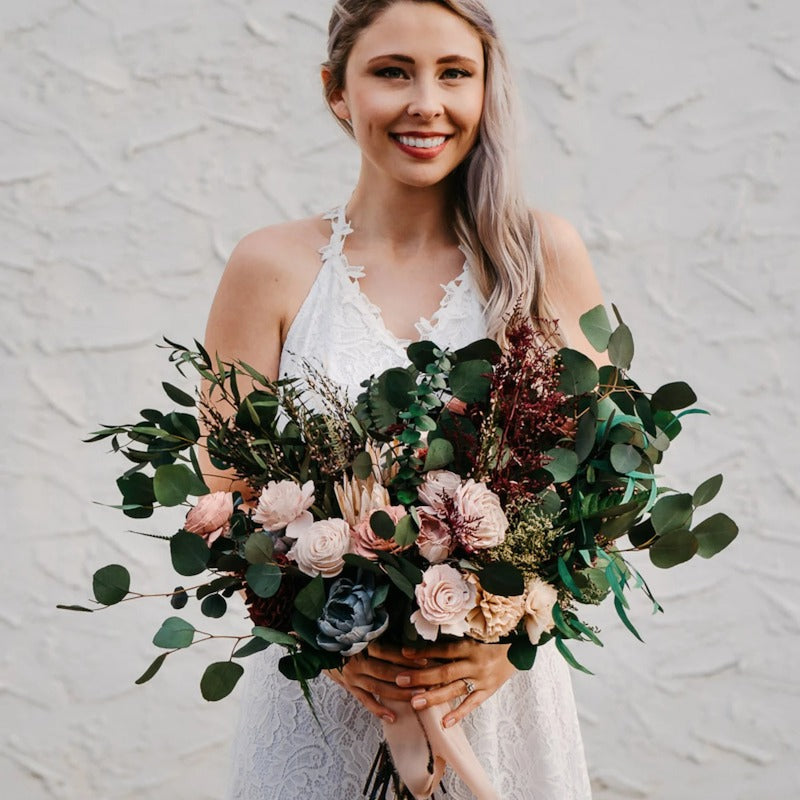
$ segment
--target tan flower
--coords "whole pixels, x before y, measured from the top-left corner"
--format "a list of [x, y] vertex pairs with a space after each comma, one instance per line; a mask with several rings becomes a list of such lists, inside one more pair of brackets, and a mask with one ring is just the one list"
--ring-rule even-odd
[[552, 629], [554, 625], [552, 610], [558, 598], [557, 590], [552, 586], [538, 577], [534, 577], [527, 583], [524, 606], [526, 631], [532, 644], [537, 645], [542, 634]]
[[437, 511], [443, 510], [444, 506], [443, 500], [447, 497], [452, 498], [462, 483], [460, 476], [450, 471], [444, 470], [433, 470], [425, 473], [425, 482], [418, 487], [418, 495], [422, 503]]
[[415, 597], [420, 609], [411, 614], [410, 619], [421, 637], [434, 642], [440, 633], [463, 637], [468, 628], [466, 616], [475, 603], [476, 590], [474, 586], [466, 581], [461, 573], [450, 565], [440, 564], [429, 567], [423, 574], [423, 581], [415, 587]]
[[467, 621], [469, 625], [468, 635], [480, 641], [490, 643], [498, 642], [502, 636], [506, 636], [514, 630], [523, 616], [525, 609], [525, 595], [519, 595], [507, 597], [486, 592], [481, 586], [477, 576], [471, 573], [465, 578], [477, 588], [476, 605], [467, 616]]
[[389, 494], [385, 487], [378, 481], [374, 475], [370, 475], [367, 479], [363, 480], [353, 476], [349, 480], [344, 476], [341, 485], [334, 485], [334, 491], [343, 517], [351, 527], [355, 527], [360, 521], [368, 520], [373, 511], [389, 506], [391, 502]]
[[[359, 555], [373, 560], [377, 560], [377, 552], [386, 552], [397, 553], [407, 548], [401, 546], [393, 539], [386, 540], [381, 538], [372, 530], [368, 517], [357, 522], [351, 529], [352, 551]], [[385, 511], [396, 525], [407, 513], [403, 506], [388, 506], [373, 509], [371, 513], [380, 510]]]
[[210, 544], [222, 535], [226, 535], [230, 528], [229, 520], [233, 512], [233, 498], [231, 493], [219, 491], [198, 497], [197, 505], [188, 512], [184, 526], [186, 531], [200, 535]]
[[294, 561], [302, 572], [313, 577], [320, 574], [324, 577], [334, 577], [342, 571], [344, 564], [343, 556], [350, 550], [350, 528], [344, 519], [332, 518], [315, 522], [300, 531], [297, 540], [287, 555], [288, 558]]
[[261, 524], [265, 530], [272, 531], [282, 530], [299, 518], [305, 516], [311, 517], [306, 511], [314, 503], [314, 485], [312, 481], [307, 481], [302, 487], [290, 480], [283, 480], [279, 482], [271, 481], [262, 490], [253, 519], [257, 523]]
[[462, 518], [470, 524], [462, 540], [467, 547], [475, 549], [484, 549], [496, 546], [503, 542], [509, 524], [498, 497], [483, 483], [469, 479], [456, 490], [454, 498], [457, 510]]
[[451, 553], [455, 544], [451, 531], [448, 525], [437, 516], [434, 509], [426, 506], [418, 506], [417, 510], [419, 521], [419, 532], [416, 543], [421, 555], [433, 564], [443, 562]]

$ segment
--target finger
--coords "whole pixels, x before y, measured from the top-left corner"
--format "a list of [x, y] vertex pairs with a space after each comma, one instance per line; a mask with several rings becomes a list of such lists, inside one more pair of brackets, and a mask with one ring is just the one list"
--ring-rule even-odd
[[348, 684], [382, 698], [384, 698], [409, 702], [413, 696], [413, 690], [399, 687], [394, 683], [385, 682], [362, 674], [351, 677]]
[[397, 686], [424, 687], [437, 686], [451, 683], [474, 672], [470, 662], [463, 660], [446, 663], [424, 669], [408, 670], [399, 671], [394, 680]]
[[377, 717], [387, 722], [392, 723], [396, 720], [395, 714], [390, 710], [384, 706], [371, 694], [356, 687], [346, 687], [351, 694], [371, 713]]
[[412, 646], [406, 646], [402, 648], [402, 654], [408, 658], [446, 659], [469, 658], [475, 651], [475, 646], [477, 643], [470, 639], [466, 639], [456, 642], [435, 644], [411, 647]]
[[462, 720], [490, 697], [491, 693], [485, 691], [477, 690], [472, 693], [456, 708], [449, 712], [443, 717], [442, 722], [443, 727], [447, 728], [451, 727]]
[[466, 682], [460, 680], [458, 681], [437, 687], [411, 698], [411, 706], [418, 710], [425, 707], [447, 703], [456, 699], [474, 695], [478, 690], [474, 690], [471, 694], [467, 692]]
[[394, 684], [398, 675], [404, 671], [408, 671], [408, 667], [373, 658], [368, 658], [357, 661], [351, 670], [352, 674], [361, 674]]
[[412, 653], [411, 657], [407, 657], [398, 646], [380, 642], [381, 641], [372, 641], [367, 648], [367, 653], [369, 656], [406, 667], [412, 667], [425, 666], [427, 662], [426, 658], [418, 656]]

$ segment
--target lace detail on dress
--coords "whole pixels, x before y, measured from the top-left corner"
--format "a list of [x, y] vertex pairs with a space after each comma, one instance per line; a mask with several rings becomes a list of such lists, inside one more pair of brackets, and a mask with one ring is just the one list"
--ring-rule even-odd
[[[313, 719], [297, 684], [282, 678], [276, 664], [283, 651], [273, 647], [248, 659], [241, 698], [241, 713], [233, 750], [229, 800], [358, 800], [379, 742], [380, 725], [351, 695], [323, 675], [312, 682], [312, 693], [320, 724]], [[551, 645], [541, 648], [532, 671], [517, 674], [464, 721], [466, 733], [504, 800], [589, 800], [590, 790], [568, 667]], [[393, 366], [406, 364], [405, 344], [386, 329], [381, 316], [376, 316], [356, 284], [358, 267], [350, 267], [343, 255], [344, 240], [351, 231], [341, 206], [326, 216], [332, 223], [331, 242], [321, 250], [322, 267], [289, 330], [280, 360], [280, 376], [302, 375], [302, 358], [314, 361], [355, 400], [363, 379]], [[486, 335], [483, 304], [468, 268], [446, 288], [440, 308], [430, 320], [420, 320], [420, 335], [453, 350]], [[475, 800], [449, 769], [445, 776], [446, 800]]]

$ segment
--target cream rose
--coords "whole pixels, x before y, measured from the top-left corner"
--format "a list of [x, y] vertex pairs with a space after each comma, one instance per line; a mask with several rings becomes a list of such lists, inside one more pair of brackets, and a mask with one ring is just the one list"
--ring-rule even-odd
[[[372, 529], [368, 518], [359, 522], [351, 529], [352, 551], [369, 559], [376, 560], [378, 551], [397, 553], [405, 549], [393, 539], [386, 540], [379, 537]], [[386, 507], [372, 509], [372, 513], [379, 510], [385, 511], [396, 525], [407, 513], [403, 506], [384, 506]]]
[[487, 549], [501, 544], [504, 540], [509, 524], [501, 506], [499, 498], [483, 483], [469, 479], [456, 490], [454, 498], [457, 510], [462, 518], [468, 523], [466, 532], [462, 537], [463, 544], [469, 549]]
[[318, 521], [300, 530], [298, 538], [287, 555], [288, 558], [294, 561], [302, 572], [313, 577], [319, 574], [326, 578], [334, 577], [342, 571], [344, 564], [343, 556], [350, 550], [350, 528], [345, 520], [335, 518]]
[[415, 587], [415, 595], [419, 608], [410, 618], [420, 636], [433, 642], [440, 632], [456, 636], [463, 636], [469, 627], [466, 621], [466, 615], [475, 604], [476, 591], [474, 586], [467, 582], [461, 573], [449, 565], [441, 564], [429, 567], [423, 574], [423, 581]]
[[431, 563], [436, 564], [445, 560], [451, 553], [455, 544], [449, 526], [435, 514], [435, 510], [429, 507], [421, 506], [417, 508], [419, 523], [419, 532], [416, 542], [420, 554]]
[[200, 535], [210, 544], [222, 535], [226, 535], [230, 528], [229, 522], [233, 511], [233, 498], [231, 493], [219, 491], [199, 497], [197, 505], [188, 512], [184, 526], [186, 531]]
[[[262, 525], [266, 531], [277, 531], [287, 528], [297, 521], [310, 522], [312, 518], [307, 509], [314, 503], [314, 485], [312, 481], [308, 481], [301, 487], [293, 481], [285, 480], [279, 482], [271, 481], [262, 490], [256, 510], [253, 515], [253, 520]], [[286, 534], [293, 537], [292, 531], [287, 529]]]
[[418, 496], [423, 503], [436, 511], [443, 511], [443, 501], [445, 497], [452, 498], [462, 483], [460, 476], [455, 473], [445, 470], [433, 470], [426, 473], [424, 483], [418, 487]]
[[502, 636], [506, 636], [514, 630], [523, 616], [525, 609], [525, 595], [519, 595], [507, 597], [490, 593], [482, 588], [476, 575], [470, 573], [466, 579], [475, 585], [477, 593], [476, 598], [477, 603], [467, 616], [467, 622], [469, 626], [468, 635], [480, 641], [491, 643], [498, 642]]
[[554, 625], [552, 610], [558, 598], [557, 590], [553, 586], [535, 576], [527, 583], [524, 606], [526, 631], [532, 644], [537, 645], [542, 634], [552, 629]]

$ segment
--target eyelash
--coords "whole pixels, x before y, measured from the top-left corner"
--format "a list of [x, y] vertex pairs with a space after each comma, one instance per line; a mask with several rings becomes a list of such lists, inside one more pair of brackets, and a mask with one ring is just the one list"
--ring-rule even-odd
[[[375, 72], [376, 77], [384, 77], [388, 79], [395, 79], [401, 77], [405, 77], [405, 73], [400, 67], [385, 67]], [[443, 72], [443, 76], [449, 73], [457, 73], [456, 78], [444, 78], [447, 80], [452, 80], [472, 77], [471, 73], [466, 70], [458, 68], [449, 68]], [[402, 73], [400, 76], [386, 74], [392, 72]]]

